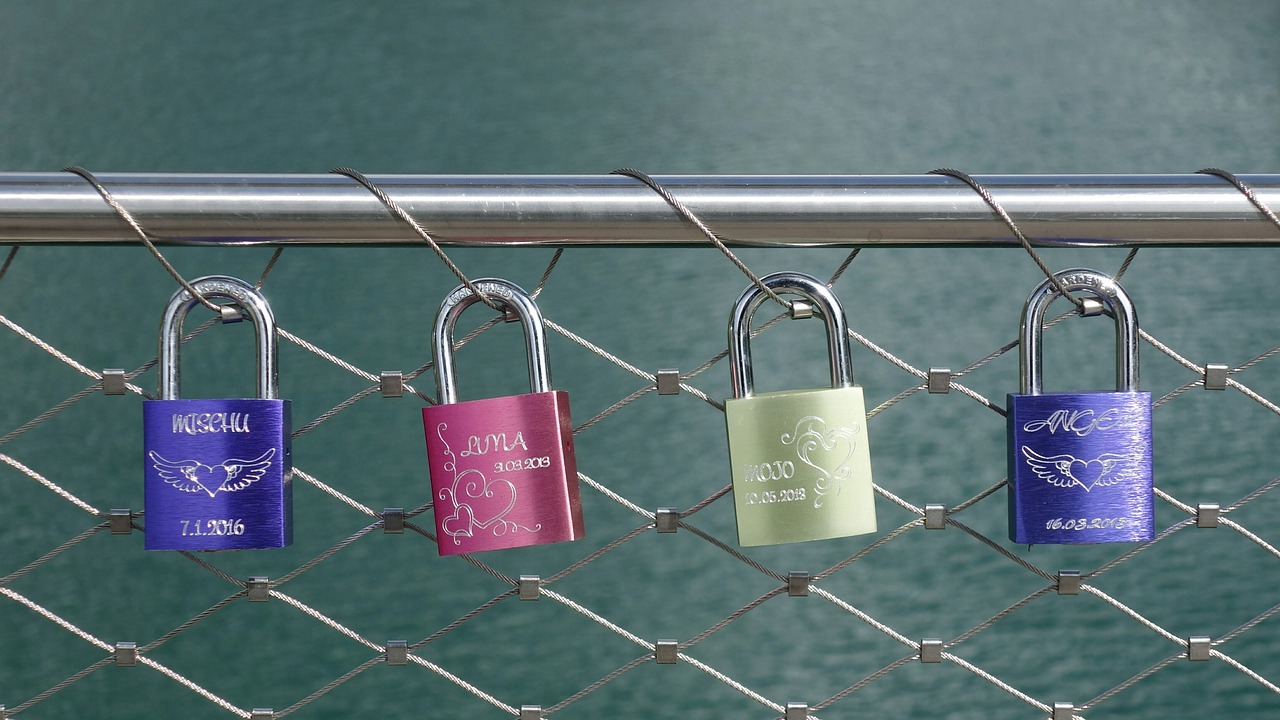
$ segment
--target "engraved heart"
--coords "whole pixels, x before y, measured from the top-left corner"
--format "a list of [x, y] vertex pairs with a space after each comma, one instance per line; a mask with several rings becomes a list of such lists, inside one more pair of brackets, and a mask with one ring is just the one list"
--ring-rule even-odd
[[846, 465], [854, 450], [853, 431], [847, 428], [839, 428], [820, 435], [814, 435], [812, 440], [799, 446], [797, 451], [802, 462], [815, 468], [829, 473], [833, 478], [847, 476], [848, 472]]
[[473, 533], [471, 529], [474, 522], [474, 518], [471, 508], [466, 505], [456, 505], [454, 514], [444, 519], [442, 526], [442, 531], [451, 537], [472, 537]]
[[1096, 485], [1098, 481], [1107, 471], [1106, 463], [1097, 459], [1086, 461], [1075, 459], [1070, 462], [1069, 474], [1088, 491]]
[[828, 430], [823, 419], [816, 416], [808, 416], [798, 421], [793, 433], [781, 435], [782, 444], [794, 444], [797, 455], [801, 461], [819, 473], [814, 486], [815, 493], [814, 506], [820, 507], [828, 491], [838, 495], [842, 484], [850, 475], [849, 461], [855, 451], [857, 427], [838, 427]]
[[192, 478], [212, 497], [218, 492], [228, 476], [227, 469], [221, 465], [212, 467], [198, 463], [192, 470]]
[[463, 494], [458, 499], [460, 507], [467, 507], [473, 518], [474, 524], [481, 528], [486, 528], [502, 519], [516, 504], [516, 489], [511, 482], [501, 478], [481, 482], [471, 481], [463, 483]]

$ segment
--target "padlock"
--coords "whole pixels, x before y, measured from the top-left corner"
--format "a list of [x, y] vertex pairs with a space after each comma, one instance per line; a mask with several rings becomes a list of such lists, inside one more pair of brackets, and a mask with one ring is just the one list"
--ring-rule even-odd
[[1154, 537], [1151, 412], [1151, 393], [1138, 391], [1138, 318], [1130, 298], [1113, 278], [1091, 269], [1069, 269], [1054, 275], [1067, 292], [1082, 291], [1096, 296], [1115, 318], [1116, 340], [1116, 392], [1042, 392], [1042, 329], [1048, 305], [1062, 293], [1047, 278], [1030, 295], [1022, 313], [1020, 336], [1020, 393], [1007, 396], [1009, 537], [1018, 544], [1067, 544], [1146, 541]]
[[531, 393], [458, 402], [452, 340], [457, 318], [465, 308], [481, 300], [464, 285], [453, 290], [442, 303], [433, 325], [433, 348], [439, 404], [422, 408], [439, 555], [450, 555], [576, 540], [585, 535], [567, 391], [552, 390], [542, 315], [532, 298], [516, 285], [503, 279], [485, 278], [472, 284], [521, 323], [525, 335]]
[[783, 272], [762, 277], [763, 284], [776, 293], [801, 295], [826, 324], [832, 387], [755, 394], [749, 342], [751, 317], [768, 295], [756, 285], [749, 286], [734, 305], [729, 326], [729, 360], [733, 397], [724, 402], [739, 545], [755, 546], [852, 536], [877, 531], [863, 390], [854, 384], [846, 318], [837, 297], [825, 284], [806, 274]]
[[143, 401], [146, 544], [147, 550], [181, 550], [194, 551], [279, 548], [292, 544], [291, 401], [278, 399], [277, 337], [274, 316], [265, 298], [249, 283], [227, 276], [208, 276], [190, 283], [203, 297], [227, 299], [255, 325], [257, 365], [257, 399], [180, 399], [179, 353], [183, 320], [199, 301], [184, 288], [173, 295], [161, 320], [160, 333], [158, 399]]

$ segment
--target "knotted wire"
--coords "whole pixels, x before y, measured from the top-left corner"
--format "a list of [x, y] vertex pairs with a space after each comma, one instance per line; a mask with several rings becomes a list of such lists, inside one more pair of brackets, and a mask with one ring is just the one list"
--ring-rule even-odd
[[1229, 182], [1234, 186], [1265, 216], [1280, 229], [1280, 218], [1257, 196], [1252, 187], [1230, 172], [1217, 168], [1210, 167], [1198, 170], [1197, 173], [1217, 176]]
[[396, 202], [380, 188], [361, 173], [346, 166], [332, 169], [330, 173], [343, 175], [358, 182], [378, 198], [387, 208], [425, 241], [440, 259], [471, 293], [496, 312], [505, 313], [504, 307], [484, 294], [445, 253], [430, 233]]
[[731, 251], [720, 236], [714, 232], [668, 190], [647, 174], [634, 168], [625, 167], [614, 170], [611, 174], [624, 175], [640, 181], [656, 192], [685, 220], [696, 227], [705, 236], [741, 271], [761, 290], [774, 301], [791, 311], [793, 307], [792, 303], [784, 299], [768, 286], [739, 258]]
[[118, 202], [102, 183], [88, 170], [72, 164], [62, 170], [78, 175], [91, 184], [103, 199], [125, 223], [131, 227], [145, 246], [168, 272], [189, 294], [203, 305], [222, 317], [223, 322], [230, 322], [239, 319], [239, 313], [233, 305], [222, 306], [211, 301], [195, 289], [160, 252], [135, 218], [122, 204]]
[[1060, 295], [1073, 303], [1083, 315], [1085, 309], [1084, 301], [1069, 293], [1065, 286], [1048, 267], [1032, 247], [1029, 240], [1011, 217], [994, 197], [988, 189], [967, 173], [953, 168], [940, 168], [929, 171], [929, 174], [945, 175], [960, 180], [970, 186], [1011, 230], [1023, 248], [1031, 257], [1042, 272], [1056, 288]]

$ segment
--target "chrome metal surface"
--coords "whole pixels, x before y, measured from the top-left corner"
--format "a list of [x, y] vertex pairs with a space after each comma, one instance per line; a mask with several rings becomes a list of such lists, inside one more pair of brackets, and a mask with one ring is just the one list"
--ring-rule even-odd
[[1218, 527], [1221, 514], [1221, 508], [1219, 504], [1215, 503], [1199, 503], [1197, 507], [1196, 524], [1198, 528], [1214, 528]]
[[384, 534], [403, 534], [405, 525], [405, 513], [403, 508], [385, 508], [382, 514], [384, 530]]
[[541, 581], [539, 576], [535, 575], [520, 575], [518, 581], [518, 596], [521, 601], [534, 601], [539, 600], [541, 596], [540, 591]]
[[408, 650], [407, 641], [399, 640], [391, 640], [386, 643], [386, 648], [385, 655], [387, 664], [393, 666], [402, 666], [407, 665]]
[[[817, 310], [827, 328], [832, 388], [849, 387], [854, 384], [848, 337], [847, 320], [836, 295], [824, 283], [803, 273], [779, 272], [761, 278], [762, 284], [777, 293], [801, 295]], [[750, 348], [750, 322], [755, 312], [768, 297], [760, 287], [753, 284], [747, 288], [734, 304], [729, 325], [729, 358], [732, 398], [752, 397], [754, 393], [753, 372]]]
[[114, 647], [115, 653], [115, 665], [122, 667], [132, 667], [137, 665], [137, 646], [135, 642], [117, 642]]
[[924, 525], [926, 529], [934, 529], [938, 530], [945, 529], [947, 510], [946, 506], [942, 504], [931, 504], [925, 504]]
[[102, 371], [102, 387], [104, 395], [124, 395], [126, 392], [126, 380], [125, 371], [120, 368], [107, 368]]
[[[1116, 390], [1126, 392], [1136, 392], [1139, 386], [1138, 345], [1138, 321], [1136, 311], [1128, 295], [1118, 283], [1107, 275], [1092, 269], [1075, 268], [1058, 272], [1054, 275], [1068, 292], [1082, 291], [1094, 294], [1111, 312], [1114, 317], [1116, 330]], [[1046, 279], [1033, 290], [1024, 307], [1021, 319], [1020, 334], [1021, 351], [1019, 356], [1020, 392], [1024, 395], [1038, 395], [1042, 393], [1043, 365], [1042, 330], [1047, 309], [1052, 301], [1061, 296], [1051, 280]]]
[[678, 642], [674, 640], [658, 640], [655, 644], [655, 658], [656, 664], [676, 664], [678, 660]]
[[[202, 295], [209, 298], [224, 298], [233, 302], [243, 313], [247, 313], [254, 325], [256, 344], [257, 370], [257, 397], [263, 399], [278, 399], [278, 341], [274, 316], [264, 296], [250, 284], [236, 278], [225, 276], [206, 276], [190, 283]], [[159, 374], [159, 400], [179, 399], [180, 395], [180, 374], [179, 353], [182, 337], [182, 324], [188, 313], [199, 301], [185, 289], [179, 289], [169, 301], [160, 325]], [[236, 312], [237, 319], [242, 319], [241, 313]]]
[[1058, 574], [1057, 591], [1059, 595], [1078, 595], [1081, 589], [1082, 577], [1078, 570], [1060, 570]]
[[931, 367], [928, 372], [927, 385], [927, 391], [931, 394], [947, 394], [950, 390], [950, 385], [952, 378], [952, 371], [948, 368]]
[[671, 507], [660, 507], [655, 514], [655, 528], [658, 533], [677, 533], [680, 514], [677, 508]]
[[381, 396], [385, 398], [394, 398], [403, 397], [404, 393], [404, 384], [403, 373], [400, 371], [383, 371], [380, 375], [380, 386]]
[[[978, 195], [960, 181], [941, 175], [858, 176], [668, 175], [654, 177], [731, 244], [742, 246], [1018, 246], [1015, 237]], [[703, 245], [707, 240], [646, 186], [630, 177], [615, 175], [380, 175], [369, 178], [428, 228], [443, 245]], [[389, 213], [379, 200], [350, 178], [331, 174], [144, 174], [103, 172], [96, 176], [159, 244], [224, 245], [339, 244], [413, 245], [423, 242]], [[991, 175], [978, 177], [1037, 246], [1280, 245], [1280, 231], [1231, 184], [1210, 174], [1177, 175]], [[136, 244], [134, 233], [83, 179], [71, 173], [0, 173], [0, 244], [89, 243]], [[1240, 175], [1271, 208], [1280, 207], [1280, 174]]]
[[1191, 636], [1188, 641], [1188, 659], [1192, 661], [1207, 661], [1211, 658], [1212, 640], [1209, 636]]
[[109, 530], [112, 535], [127, 535], [132, 533], [132, 514], [130, 509], [111, 509], [108, 514]]
[[1204, 388], [1210, 390], [1225, 390], [1227, 386], [1226, 382], [1230, 373], [1230, 368], [1228, 365], [1219, 363], [1207, 363], [1204, 369]]
[[680, 382], [681, 380], [678, 369], [660, 369], [656, 374], [656, 384], [658, 395], [677, 395], [680, 391]]
[[787, 578], [788, 594], [791, 597], [805, 597], [809, 596], [810, 584], [810, 576], [808, 572], [802, 571], [790, 571]]
[[252, 576], [246, 584], [247, 592], [247, 597], [250, 602], [265, 602], [269, 599], [270, 591], [270, 583], [268, 578], [264, 576]]
[[[531, 393], [552, 391], [551, 379], [547, 356], [545, 330], [541, 313], [531, 296], [517, 285], [506, 280], [497, 278], [482, 278], [472, 282], [479, 290], [517, 315], [525, 334]], [[457, 403], [456, 373], [454, 363], [454, 329], [458, 316], [470, 305], [481, 300], [462, 284], [447, 295], [437, 313], [432, 334], [438, 401], [441, 405]]]
[[919, 657], [921, 663], [940, 663], [942, 659], [943, 647], [943, 643], [941, 639], [937, 638], [923, 638], [920, 644], [920, 652]]

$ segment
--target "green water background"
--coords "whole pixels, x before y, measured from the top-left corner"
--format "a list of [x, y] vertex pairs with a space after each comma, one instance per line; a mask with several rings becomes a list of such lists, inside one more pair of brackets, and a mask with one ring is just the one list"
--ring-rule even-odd
[[[655, 173], [919, 173], [945, 165], [979, 173], [1181, 173], [1213, 165], [1239, 172], [1280, 172], [1280, 5], [1270, 2], [1034, 2], [260, 3], [12, 2], [0, 6], [0, 170], [53, 171], [75, 162], [96, 171], [323, 172], [340, 164], [375, 173], [602, 173], [626, 165]], [[568, 251], [539, 302], [547, 316], [644, 369], [695, 367], [724, 348], [725, 314], [746, 280], [712, 249], [599, 249]], [[837, 284], [854, 328], [917, 367], [966, 365], [1013, 338], [1018, 310], [1039, 273], [1020, 250], [865, 250]], [[430, 358], [427, 334], [437, 303], [456, 282], [424, 247], [287, 249], [266, 286], [281, 326], [370, 371], [417, 368]], [[155, 321], [174, 286], [142, 248], [23, 248], [0, 286], [0, 311], [90, 367], [137, 367], [154, 353]], [[1195, 361], [1239, 364], [1277, 344], [1278, 262], [1274, 250], [1142, 250], [1125, 278], [1146, 329]], [[279, 602], [225, 608], [151, 655], [243, 707], [285, 707], [370, 658], [370, 651]], [[151, 641], [235, 591], [182, 557], [144, 553], [137, 536], [93, 538], [9, 586], [108, 641]], [[421, 639], [504, 589], [474, 567], [442, 561], [421, 537], [372, 534], [281, 589], [373, 639]], [[911, 637], [954, 637], [1045, 584], [977, 543], [909, 534], [828, 579], [826, 587]], [[1089, 698], [1177, 649], [1091, 597], [1035, 604], [955, 651], [1042, 701]], [[639, 648], [555, 603], [505, 603], [431, 646], [426, 654], [509, 703], [552, 704], [639, 655]], [[689, 638], [774, 586], [704, 543], [645, 535], [563, 581], [556, 589], [648, 638]], [[904, 654], [905, 648], [829, 605], [770, 603], [689, 651], [774, 700], [825, 698]], [[645, 507], [690, 506], [727, 482], [722, 415], [693, 398], [646, 396], [578, 438], [581, 469]], [[1276, 559], [1235, 535], [1206, 548], [1185, 532], [1108, 576], [1105, 589], [1177, 634], [1219, 636], [1275, 605]], [[877, 482], [915, 502], [960, 503], [1003, 477], [1003, 419], [964, 397], [915, 395], [870, 425]], [[1187, 501], [1231, 501], [1275, 477], [1276, 418], [1235, 393], [1187, 396], [1156, 416], [1159, 485]], [[417, 401], [367, 399], [297, 441], [297, 465], [375, 509], [424, 503], [427, 485]], [[91, 396], [1, 449], [101, 507], [142, 507], [140, 398]], [[1034, 710], [954, 665], [905, 667], [836, 705], [822, 717], [1034, 718]], [[1167, 669], [1097, 708], [1095, 718], [1268, 717], [1280, 712], [1276, 695], [1221, 663]], [[638, 669], [566, 709], [561, 717], [770, 717], [758, 704], [683, 663], [660, 674]], [[297, 717], [501, 717], [501, 712], [420, 668], [374, 667], [299, 711]], [[226, 713], [149, 669], [104, 667], [21, 715], [28, 718], [225, 717]], [[103, 653], [14, 603], [0, 601], [0, 704], [17, 705], [98, 660]], [[0, 574], [9, 573], [92, 524], [92, 519], [9, 467], [0, 468]], [[295, 547], [212, 559], [233, 577], [282, 576], [370, 521], [300, 482]], [[0, 341], [6, 384], [0, 432], [7, 432], [85, 386], [87, 379], [7, 331]], [[581, 543], [485, 556], [504, 574], [551, 574], [642, 522], [594, 491], [584, 490], [589, 538]], [[553, 335], [553, 369], [581, 423], [644, 383]], [[299, 427], [364, 388], [365, 382], [284, 342], [281, 384]], [[184, 358], [190, 396], [241, 393], [251, 377], [245, 327], [202, 336]], [[755, 344], [760, 389], [822, 384], [821, 339], [786, 325]], [[1109, 384], [1110, 329], [1084, 321], [1055, 332], [1048, 375], [1080, 388]], [[492, 332], [459, 354], [464, 396], [521, 391], [510, 338]], [[184, 274], [258, 277], [270, 249], [173, 248], [166, 252]], [[451, 250], [465, 271], [535, 285], [552, 250]], [[776, 569], [828, 567], [867, 543], [865, 539], [754, 550], [750, 556]], [[754, 269], [833, 273], [845, 250], [748, 250], [741, 255]], [[854, 363], [871, 408], [918, 382], [856, 345]], [[1276, 629], [1270, 620], [1223, 649], [1274, 681]], [[1116, 548], [1013, 548], [1041, 567], [1095, 567], [1118, 554]], [[1160, 396], [1188, 381], [1187, 370], [1144, 345], [1143, 386]], [[968, 379], [973, 388], [1000, 403], [1016, 377], [1016, 361], [1005, 355]], [[1119, 267], [1122, 248], [1046, 252], [1050, 267]], [[1273, 543], [1278, 535], [1276, 498], [1263, 497], [1236, 516]], [[1004, 545], [1002, 497], [969, 510], [966, 521]], [[725, 498], [696, 516], [699, 526], [731, 540], [733, 508]], [[1262, 395], [1280, 397], [1280, 380], [1266, 362], [1246, 377]], [[715, 398], [728, 394], [722, 363], [695, 382]], [[883, 529], [910, 521], [907, 512], [881, 501]], [[1161, 504], [1160, 528], [1179, 519]]]

